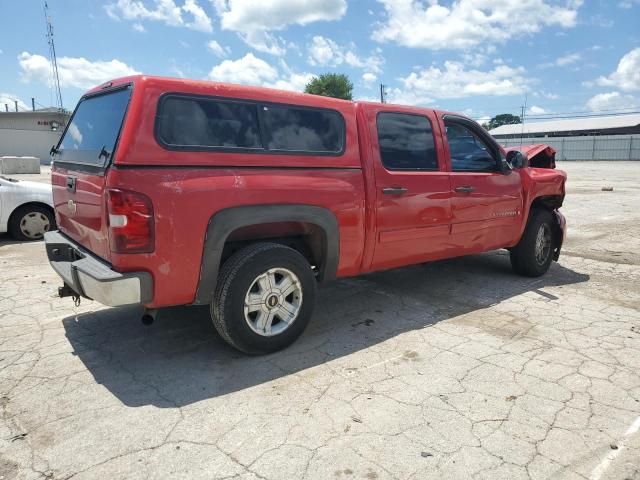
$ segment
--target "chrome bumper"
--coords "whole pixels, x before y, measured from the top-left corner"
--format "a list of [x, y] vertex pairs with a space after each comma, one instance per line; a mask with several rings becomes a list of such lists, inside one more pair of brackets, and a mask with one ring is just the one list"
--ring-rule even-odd
[[91, 299], [108, 306], [118, 306], [150, 303], [153, 295], [153, 281], [151, 275], [147, 272], [134, 272], [120, 273], [112, 270], [109, 264], [98, 258], [82, 247], [57, 231], [45, 233], [44, 237], [48, 259], [52, 267], [69, 287], [80, 296]]

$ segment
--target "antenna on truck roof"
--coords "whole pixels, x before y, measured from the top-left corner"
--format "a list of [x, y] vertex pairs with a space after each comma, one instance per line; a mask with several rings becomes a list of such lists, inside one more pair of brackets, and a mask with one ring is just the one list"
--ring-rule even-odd
[[46, 30], [47, 42], [49, 46], [49, 60], [51, 68], [52, 85], [55, 90], [56, 98], [56, 105], [60, 110], [64, 110], [61, 92], [59, 77], [56, 54], [55, 50], [53, 28], [48, 10], [48, 5], [46, 1], [44, 3], [44, 10], [46, 25]]

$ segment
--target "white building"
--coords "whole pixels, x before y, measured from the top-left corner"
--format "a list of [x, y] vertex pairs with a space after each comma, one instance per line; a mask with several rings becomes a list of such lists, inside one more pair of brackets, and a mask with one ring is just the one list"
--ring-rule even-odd
[[0, 156], [31, 156], [39, 158], [41, 163], [45, 164], [49, 162], [49, 152], [52, 146], [57, 143], [69, 119], [69, 114], [60, 112], [56, 109], [44, 109], [44, 110], [13, 112], [0, 112]]
[[640, 134], [640, 114], [631, 114], [627, 115], [617, 115], [546, 121], [521, 124], [503, 125], [488, 132], [497, 139], [511, 139], [523, 137], [531, 138], [542, 137], [563, 137], [609, 135], [627, 135]]

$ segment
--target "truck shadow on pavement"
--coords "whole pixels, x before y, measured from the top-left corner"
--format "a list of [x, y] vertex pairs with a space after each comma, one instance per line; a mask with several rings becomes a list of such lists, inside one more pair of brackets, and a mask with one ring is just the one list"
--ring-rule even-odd
[[173, 408], [238, 391], [336, 360], [335, 369], [353, 370], [362, 365], [350, 365], [348, 355], [375, 346], [404, 332], [419, 330], [449, 319], [476, 327], [484, 334], [503, 337], [505, 342], [529, 331], [535, 325], [525, 315], [489, 313], [485, 308], [525, 293], [542, 302], [562, 302], [561, 298], [544, 291], [545, 287], [569, 285], [588, 281], [589, 277], [554, 263], [547, 275], [535, 279], [519, 277], [512, 273], [506, 252], [493, 252], [487, 254], [425, 264], [338, 281], [320, 289], [316, 312], [308, 329], [296, 343], [286, 350], [263, 357], [250, 357], [239, 353], [224, 343], [214, 330], [206, 307], [184, 307], [161, 310], [153, 326], [141, 325], [139, 308], [110, 308], [69, 317], [63, 320], [65, 332], [76, 354], [97, 381], [128, 406], [154, 405], [158, 407]]

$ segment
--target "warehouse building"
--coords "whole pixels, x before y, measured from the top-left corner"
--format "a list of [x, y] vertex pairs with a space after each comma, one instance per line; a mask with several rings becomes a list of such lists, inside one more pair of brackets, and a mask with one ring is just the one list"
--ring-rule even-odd
[[13, 112], [0, 112], [0, 156], [37, 157], [42, 164], [50, 162], [49, 153], [51, 147], [57, 143], [69, 119], [69, 115], [54, 108], [40, 110]]
[[506, 147], [542, 143], [548, 144], [557, 150], [556, 156], [557, 160], [640, 160], [640, 114], [608, 116], [559, 120], [520, 124], [504, 125], [489, 132], [501, 144]]
[[491, 135], [498, 139], [511, 139], [525, 136], [529, 138], [550, 137], [561, 137], [607, 135], [619, 135], [640, 134], [640, 113], [630, 115], [622, 115], [571, 119], [547, 121], [521, 124], [504, 125], [490, 131]]

